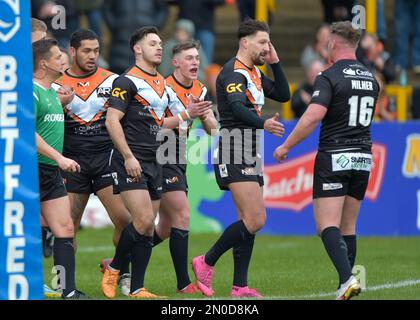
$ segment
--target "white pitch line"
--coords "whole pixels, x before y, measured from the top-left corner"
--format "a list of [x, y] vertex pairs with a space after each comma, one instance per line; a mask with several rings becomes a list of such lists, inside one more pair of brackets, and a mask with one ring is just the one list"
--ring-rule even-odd
[[[409, 280], [400, 281], [395, 283], [387, 283], [379, 285], [368, 287], [363, 291], [377, 291], [385, 289], [401, 288], [411, 286], [419, 285], [420, 283], [420, 279], [416, 279], [416, 280], [409, 279]], [[335, 296], [336, 292], [330, 292], [328, 293], [324, 292], [324, 293], [296, 296], [273, 296], [267, 297], [265, 298], [272, 299], [290, 299], [319, 298], [333, 296]]]

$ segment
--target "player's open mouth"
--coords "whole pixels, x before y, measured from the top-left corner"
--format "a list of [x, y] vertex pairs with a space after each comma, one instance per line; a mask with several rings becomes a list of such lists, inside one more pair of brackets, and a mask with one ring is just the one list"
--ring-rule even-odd
[[198, 69], [199, 68], [192, 68], [191, 67], [190, 72], [195, 73], [197, 73]]

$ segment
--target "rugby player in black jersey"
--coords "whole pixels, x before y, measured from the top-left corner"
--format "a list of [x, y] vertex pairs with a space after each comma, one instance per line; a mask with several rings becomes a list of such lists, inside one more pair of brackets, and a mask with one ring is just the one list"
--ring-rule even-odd
[[284, 160], [291, 149], [312, 133], [322, 120], [319, 142], [319, 146], [314, 169], [313, 191], [314, 213], [318, 233], [321, 237], [327, 252], [339, 275], [339, 286], [336, 296], [336, 300], [347, 300], [361, 292], [361, 286], [352, 273], [356, 255], [356, 223], [361, 203], [364, 197], [368, 182], [372, 163], [370, 126], [378, 96], [379, 86], [372, 73], [363, 65], [356, 60], [355, 52], [360, 38], [359, 32], [353, 28], [350, 21], [333, 23], [328, 48], [330, 59], [333, 63], [331, 67], [319, 74], [316, 80], [311, 102], [307, 110], [300, 119], [293, 131], [283, 144], [276, 149], [274, 156], [278, 161]]
[[[214, 167], [217, 183], [221, 189], [230, 191], [236, 205], [238, 214], [238, 220], [227, 227], [221, 236], [206, 254], [194, 258], [192, 263], [198, 286], [204, 295], [213, 296], [212, 279], [214, 266], [223, 253], [233, 247], [234, 265], [234, 276], [231, 297], [252, 297], [258, 298], [262, 295], [256, 290], [248, 287], [247, 276], [253, 248], [255, 235], [264, 225], [266, 220], [266, 215], [262, 193], [263, 179], [261, 168], [261, 161], [258, 148], [261, 129], [280, 137], [284, 134], [284, 126], [278, 122], [279, 115], [266, 119], [261, 116], [261, 109], [264, 104], [265, 97], [282, 102], [290, 100], [289, 85], [280, 65], [278, 56], [270, 40], [269, 29], [265, 23], [254, 20], [248, 20], [240, 24], [238, 31], [239, 47], [237, 55], [225, 64], [216, 81], [218, 109], [220, 117], [220, 141]], [[270, 65], [274, 75], [274, 82], [266, 77], [257, 67], [266, 63]]]
[[132, 273], [130, 298], [154, 298], [159, 297], [144, 288], [144, 276], [151, 255], [153, 243], [154, 222], [160, 203], [162, 188], [162, 168], [156, 157], [157, 150], [161, 143], [158, 138], [158, 133], [162, 127], [172, 129], [180, 125], [184, 121], [205, 115], [211, 107], [211, 103], [190, 98], [188, 109], [181, 112], [177, 116], [169, 117], [164, 116], [166, 109], [177, 108], [178, 104], [165, 85], [165, 80], [157, 71], [157, 66], [161, 63], [162, 55], [162, 42], [155, 27], [143, 27], [135, 32], [130, 39], [130, 46], [135, 56], [136, 63], [114, 81], [106, 121], [106, 126], [114, 144], [114, 149], [110, 161], [113, 171], [114, 183], [131, 215], [133, 220], [123, 231], [112, 262], [105, 270], [101, 285], [104, 295], [109, 298], [114, 298], [118, 275], [121, 269], [121, 264], [127, 255], [131, 253]]

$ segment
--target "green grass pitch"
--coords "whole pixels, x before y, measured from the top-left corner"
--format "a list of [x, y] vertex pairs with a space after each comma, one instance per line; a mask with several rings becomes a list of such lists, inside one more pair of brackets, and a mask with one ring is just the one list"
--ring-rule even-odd
[[[334, 292], [337, 288], [338, 276], [324, 249], [321, 240], [316, 237], [297, 237], [257, 235], [249, 275], [249, 285], [256, 288], [268, 299], [334, 299]], [[356, 264], [364, 266], [366, 273], [366, 291], [354, 299], [420, 299], [420, 237], [396, 238], [358, 237], [358, 243]], [[111, 240], [112, 229], [83, 229], [77, 234], [78, 248], [76, 259], [77, 287], [96, 299], [104, 299], [100, 288], [101, 276], [98, 265], [101, 259], [112, 257], [114, 252]], [[176, 293], [176, 279], [167, 241], [154, 248], [146, 275], [145, 287], [155, 294], [166, 296], [170, 299], [204, 299], [201, 294], [184, 296]], [[233, 275], [233, 260], [231, 251], [228, 251], [217, 263], [213, 280], [215, 298], [229, 299]], [[217, 238], [217, 234], [190, 234], [189, 258], [204, 253]], [[47, 284], [51, 285], [52, 273], [52, 258], [44, 259], [44, 276]], [[117, 299], [127, 298], [118, 292]], [[190, 267], [190, 277], [194, 282], [194, 276]]]

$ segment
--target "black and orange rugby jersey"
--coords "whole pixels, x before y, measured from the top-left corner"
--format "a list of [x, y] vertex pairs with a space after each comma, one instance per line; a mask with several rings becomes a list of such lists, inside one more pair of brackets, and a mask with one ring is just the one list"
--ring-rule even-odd
[[[166, 116], [176, 116], [177, 114], [187, 110], [188, 104], [188, 100], [190, 95], [201, 99], [208, 100], [207, 92], [207, 88], [197, 79], [193, 81], [191, 86], [185, 86], [179, 82], [173, 73], [166, 78], [166, 83], [169, 88], [168, 91], [172, 90], [175, 101], [172, 102], [176, 104], [176, 108], [171, 102], [171, 109], [169, 106], [166, 110]], [[192, 123], [192, 120], [184, 121], [184, 122], [179, 127], [173, 130], [175, 134], [176, 138], [176, 145], [174, 145], [169, 143], [169, 150], [176, 150], [176, 159], [179, 159], [180, 151], [186, 151], [186, 139], [188, 135], [188, 131], [191, 127]], [[180, 147], [180, 133], [182, 136], [182, 144]]]
[[[230, 132], [233, 130], [241, 130], [243, 136], [242, 145], [242, 150], [247, 149], [252, 147], [252, 152], [254, 157], [258, 151], [256, 149], [256, 142], [259, 138], [259, 131], [254, 127], [249, 125], [236, 117], [231, 107], [235, 103], [240, 103], [243, 107], [248, 109], [257, 116], [261, 117], [263, 106], [265, 102], [265, 97], [282, 102], [287, 101], [290, 97], [287, 80], [284, 75], [279, 63], [271, 65], [275, 79], [274, 81], [265, 76], [255, 65], [251, 67], [247, 66], [238, 59], [234, 57], [225, 64], [216, 80], [217, 100], [217, 104], [220, 120], [220, 130], [221, 134], [220, 138], [219, 149], [229, 146], [231, 154], [236, 151], [232, 138], [230, 144], [222, 144], [224, 137], [223, 132]], [[249, 129], [248, 133], [244, 133], [245, 129]]]
[[64, 154], [77, 154], [85, 152], [104, 152], [109, 151], [112, 147], [112, 143], [105, 126], [107, 103], [111, 93], [112, 83], [119, 76], [109, 71], [98, 67], [94, 72], [84, 76], [75, 76], [70, 74], [67, 70], [53, 85], [54, 89], [58, 90], [61, 86], [66, 85], [73, 88], [75, 92], [74, 98], [69, 104], [64, 107], [65, 121]]
[[143, 70], [137, 66], [133, 66], [115, 80], [113, 84], [111, 97], [109, 100], [109, 107], [119, 110], [125, 114], [121, 121], [127, 143], [135, 156], [142, 160], [154, 160], [156, 157], [156, 152], [161, 143], [156, 137], [161, 128], [168, 106], [174, 112], [175, 103], [170, 102], [174, 100], [166, 86], [165, 79], [159, 73], [151, 74]]

